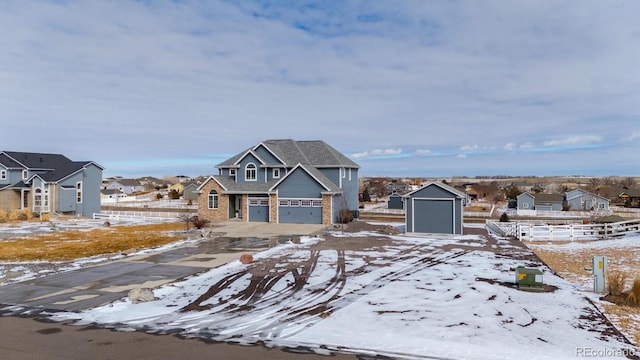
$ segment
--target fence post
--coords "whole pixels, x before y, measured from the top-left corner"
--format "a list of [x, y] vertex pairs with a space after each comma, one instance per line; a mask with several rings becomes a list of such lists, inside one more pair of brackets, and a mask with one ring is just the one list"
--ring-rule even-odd
[[574, 239], [574, 228], [573, 224], [570, 224], [569, 227], [569, 233], [570, 241], [573, 241]]

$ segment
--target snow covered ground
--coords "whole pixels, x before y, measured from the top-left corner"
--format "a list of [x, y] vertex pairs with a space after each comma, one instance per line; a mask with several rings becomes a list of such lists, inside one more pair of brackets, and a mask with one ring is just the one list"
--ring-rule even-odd
[[[156, 301], [134, 304], [127, 299], [78, 313], [50, 314], [53, 321], [73, 320], [78, 324], [93, 323], [123, 331], [142, 330], [154, 333], [178, 333], [184, 336], [248, 344], [261, 342], [267, 345], [296, 347], [318, 352], [341, 351], [385, 355], [393, 358], [500, 359], [573, 359], [577, 357], [624, 358], [639, 352], [608, 324], [591, 301], [597, 300], [597, 296], [554, 275], [542, 264], [535, 261], [529, 250], [507, 240], [468, 235], [451, 238], [426, 238], [363, 232], [353, 233], [332, 232], [323, 238], [303, 238], [300, 244], [286, 244], [257, 254], [252, 264], [244, 265], [236, 261], [184, 280], [155, 289]], [[536, 292], [520, 290], [514, 287], [514, 268], [521, 265], [544, 270], [544, 281], [552, 291]]]

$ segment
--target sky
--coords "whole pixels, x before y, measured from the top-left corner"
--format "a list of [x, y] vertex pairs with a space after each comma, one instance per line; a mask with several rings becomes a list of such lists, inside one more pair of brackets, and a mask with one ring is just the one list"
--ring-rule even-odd
[[323, 140], [358, 163], [361, 176], [425, 177], [440, 176], [531, 175], [640, 176], [640, 2], [572, 0], [552, 1], [376, 1], [50, 1], [8, 0], [0, 4], [0, 150], [59, 153], [75, 160], [92, 160], [105, 167], [104, 176], [217, 175], [216, 164], [266, 139]]

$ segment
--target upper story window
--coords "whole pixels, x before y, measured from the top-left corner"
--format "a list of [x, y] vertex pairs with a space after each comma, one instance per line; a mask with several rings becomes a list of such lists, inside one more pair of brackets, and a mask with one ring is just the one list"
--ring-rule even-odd
[[77, 182], [76, 185], [76, 202], [78, 203], [82, 203], [82, 182]]
[[245, 166], [245, 181], [256, 181], [257, 179], [257, 172], [256, 165], [252, 163], [250, 163]]
[[23, 170], [22, 173], [22, 178], [23, 180], [27, 180], [28, 178], [28, 170]]
[[280, 178], [280, 169], [278, 168], [274, 168], [272, 174], [274, 179], [275, 178]]
[[211, 209], [217, 209], [218, 207], [218, 194], [216, 190], [212, 190], [209, 192], [208, 199], [208, 208]]
[[235, 179], [236, 175], [236, 169], [229, 169], [229, 175], [230, 177], [234, 177]]
[[1, 171], [0, 169], [0, 180], [6, 180], [7, 178], [7, 170], [2, 169]]

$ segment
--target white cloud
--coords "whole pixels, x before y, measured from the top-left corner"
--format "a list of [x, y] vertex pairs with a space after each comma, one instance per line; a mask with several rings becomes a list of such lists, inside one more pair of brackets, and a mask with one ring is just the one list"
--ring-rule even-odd
[[376, 149], [359, 153], [352, 154], [351, 156], [355, 159], [360, 159], [372, 157], [392, 157], [397, 156], [402, 154], [403, 150], [399, 148], [397, 149]]
[[479, 146], [476, 144], [472, 145], [466, 145], [461, 147], [460, 150], [465, 151], [474, 151], [479, 149]]
[[463, 159], [467, 158], [467, 155], [465, 154], [459, 154], [455, 157], [458, 158]]
[[580, 135], [576, 136], [571, 136], [564, 138], [551, 140], [543, 142], [544, 146], [554, 147], [571, 146], [577, 146], [598, 143], [602, 142], [602, 138], [600, 136], [592, 135]]
[[628, 142], [635, 141], [640, 139], [640, 131], [635, 131], [633, 132], [627, 136], [623, 137], [622, 140], [624, 142]]
[[[46, 2], [26, 0], [0, 4], [0, 117], [4, 120], [0, 144], [10, 150], [63, 152], [72, 158], [111, 162], [121, 159], [182, 158], [213, 152], [235, 153], [268, 138], [321, 139], [356, 159], [419, 156], [425, 164], [463, 152], [473, 152], [476, 163], [491, 174], [515, 165], [495, 156], [506, 151], [533, 152], [536, 147], [578, 147], [564, 163], [588, 161], [593, 155], [586, 145], [627, 146], [639, 136], [627, 133], [637, 125], [640, 45], [639, 1], [594, 2], [584, 7], [580, 1], [456, 2], [350, 2], [337, 9], [332, 5], [310, 6], [303, 2], [285, 2], [266, 7], [259, 4], [219, 2]], [[395, 161], [384, 165], [401, 176], [407, 168]], [[606, 164], [588, 163], [593, 171], [617, 172]], [[628, 151], [620, 151], [621, 165], [636, 160]], [[577, 130], [593, 135], [569, 136]], [[375, 21], [356, 21], [371, 15]], [[450, 169], [460, 175], [468, 169]], [[420, 149], [403, 153], [400, 149]]]

